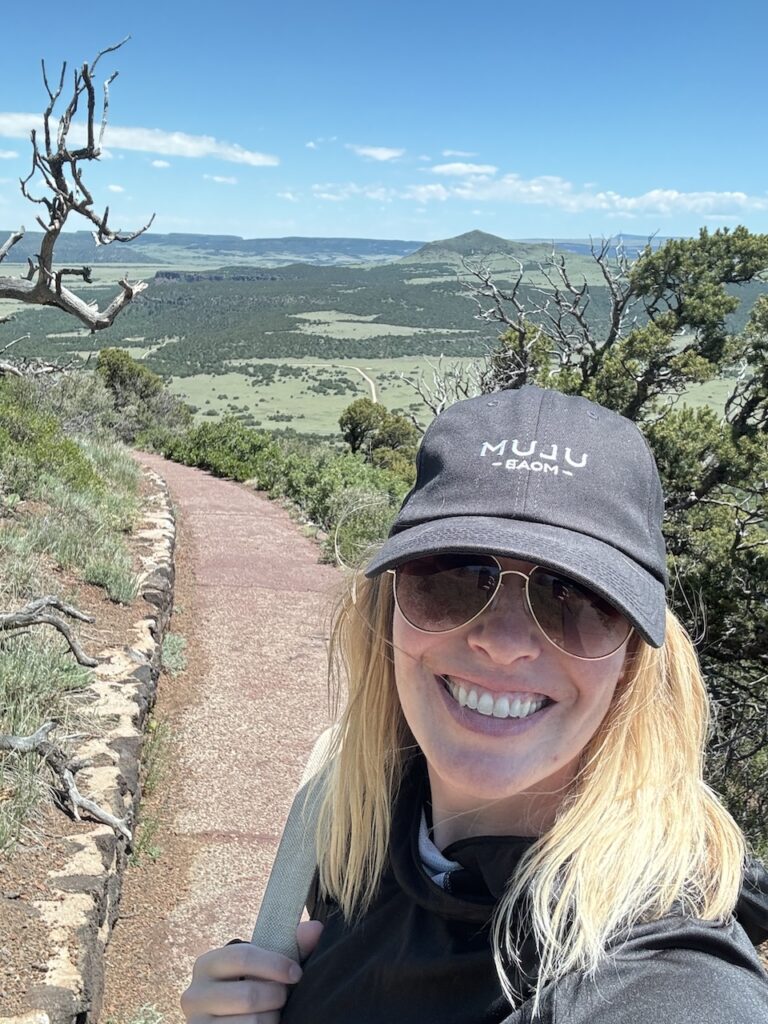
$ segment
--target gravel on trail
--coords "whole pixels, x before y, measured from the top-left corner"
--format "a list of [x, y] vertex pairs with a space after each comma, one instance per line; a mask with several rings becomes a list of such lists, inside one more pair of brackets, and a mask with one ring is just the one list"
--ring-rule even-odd
[[198, 955], [235, 937], [249, 938], [289, 807], [316, 736], [331, 722], [326, 684], [328, 614], [341, 579], [336, 568], [319, 563], [318, 544], [303, 536], [285, 509], [249, 488], [144, 453], [138, 457], [167, 480], [178, 519], [176, 608], [169, 630], [186, 638], [186, 669], [176, 676], [161, 676], [156, 715], [170, 730], [169, 762], [157, 791], [143, 802], [141, 815], [154, 831], [155, 856], [146, 855], [126, 874], [120, 916], [107, 952], [107, 984], [101, 1021], [130, 1022], [146, 1007], [156, 1007], [166, 1024], [184, 1021], [178, 1002]]

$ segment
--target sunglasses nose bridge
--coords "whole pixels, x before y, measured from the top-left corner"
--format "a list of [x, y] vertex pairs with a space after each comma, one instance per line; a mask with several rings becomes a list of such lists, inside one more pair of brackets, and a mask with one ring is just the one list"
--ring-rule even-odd
[[497, 585], [492, 597], [485, 609], [485, 611], [494, 607], [497, 603], [503, 587], [507, 584], [504, 577], [509, 576], [519, 576], [523, 581], [522, 592], [521, 596], [526, 613], [532, 617], [528, 594], [528, 574], [522, 572], [517, 570], [503, 570], [498, 573]]

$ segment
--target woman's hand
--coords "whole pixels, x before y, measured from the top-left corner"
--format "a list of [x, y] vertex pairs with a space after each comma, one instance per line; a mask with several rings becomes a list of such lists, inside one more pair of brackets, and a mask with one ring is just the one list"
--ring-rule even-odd
[[[288, 986], [297, 983], [302, 973], [300, 965], [285, 956], [243, 942], [228, 945], [205, 953], [194, 964], [191, 983], [181, 996], [181, 1007], [188, 1024], [210, 1024], [220, 1017], [228, 1017], [231, 1024], [279, 1024], [280, 1012], [288, 997]], [[305, 960], [316, 947], [324, 926], [319, 921], [306, 921], [297, 926], [297, 939], [301, 960]]]

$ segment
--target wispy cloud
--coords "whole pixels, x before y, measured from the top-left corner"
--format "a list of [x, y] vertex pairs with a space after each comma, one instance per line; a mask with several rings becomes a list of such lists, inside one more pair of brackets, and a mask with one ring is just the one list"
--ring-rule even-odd
[[362, 185], [355, 183], [347, 183], [343, 184], [312, 184], [312, 191], [314, 198], [332, 202], [340, 202], [354, 198], [365, 198], [381, 202], [388, 202], [398, 197], [398, 193], [396, 189], [378, 184]]
[[118, 184], [109, 184], [107, 187], [108, 190], [114, 193], [125, 193], [125, 188]]
[[320, 145], [327, 143], [332, 143], [337, 141], [338, 137], [334, 136], [326, 137], [322, 136], [306, 142], [305, 147], [312, 150], [318, 149]]
[[151, 166], [161, 169], [165, 169], [170, 167], [171, 165], [168, 161], [160, 159], [156, 159], [151, 161]]
[[400, 148], [393, 148], [377, 146], [367, 146], [351, 144], [346, 144], [346, 148], [363, 158], [381, 162], [387, 162], [401, 157], [405, 154], [405, 150]]
[[400, 198], [425, 203], [431, 200], [444, 201], [452, 197], [452, 191], [441, 184], [430, 184], [428, 185], [413, 185], [408, 187], [400, 193]]
[[451, 163], [436, 165], [431, 168], [432, 172], [443, 175], [451, 176], [494, 175], [498, 169], [496, 166], [488, 164], [477, 164], [462, 162]]
[[227, 185], [231, 186], [237, 184], [238, 179], [231, 176], [211, 175], [207, 173], [203, 175], [204, 180], [212, 181], [217, 184]]
[[567, 180], [558, 176], [542, 176], [526, 180], [517, 174], [508, 174], [494, 181], [470, 179], [451, 187], [451, 194], [458, 198], [474, 201], [504, 201], [558, 208], [566, 212], [577, 213], [593, 211], [612, 213], [662, 216], [677, 213], [708, 215], [768, 210], [768, 196], [752, 196], [742, 192], [691, 191], [685, 192], [673, 189], [655, 188], [638, 195], [625, 195], [612, 190], [579, 189]]
[[737, 191], [697, 191], [685, 192], [673, 189], [656, 188], [637, 195], [624, 195], [616, 191], [578, 186], [560, 176], [541, 176], [527, 179], [513, 173], [496, 178], [473, 172], [457, 182], [408, 185], [402, 188], [394, 188], [377, 183], [365, 185], [354, 183], [326, 183], [312, 185], [312, 196], [323, 201], [340, 202], [356, 198], [384, 202], [399, 199], [424, 204], [454, 200], [468, 201], [475, 205], [487, 202], [542, 206], [575, 214], [594, 211], [610, 216], [622, 216], [631, 219], [644, 216], [661, 217], [676, 214], [684, 214], [723, 219], [751, 212], [768, 211], [768, 194], [752, 195]]
[[[173, 156], [189, 158], [214, 157], [225, 161], [252, 166], [277, 166], [280, 160], [275, 156], [246, 149], [238, 144], [226, 142], [207, 135], [192, 135], [182, 132], [171, 132], [156, 128], [130, 127], [112, 125], [107, 127], [104, 138], [105, 144], [112, 149], [129, 150], [156, 153], [162, 156]], [[13, 138], [27, 138], [31, 129], [41, 127], [42, 121], [40, 115], [21, 113], [0, 113], [0, 137]], [[80, 145], [85, 139], [85, 130], [83, 124], [73, 124], [70, 134], [71, 141]]]
[[277, 197], [291, 202], [299, 202], [299, 197], [294, 193], [290, 191], [283, 191], [276, 193]]
[[11, 150], [0, 150], [0, 159], [13, 159], [17, 158], [19, 154], [15, 151]]
[[476, 153], [467, 151], [451, 149], [444, 149], [442, 152], [442, 156], [448, 158], [471, 158], [477, 155]]

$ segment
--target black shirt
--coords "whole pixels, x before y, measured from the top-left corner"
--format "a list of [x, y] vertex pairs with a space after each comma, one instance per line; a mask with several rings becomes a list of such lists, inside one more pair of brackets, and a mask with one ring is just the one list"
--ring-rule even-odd
[[[418, 850], [419, 821], [428, 790], [424, 766], [415, 764], [405, 777], [394, 811], [388, 863], [373, 905], [359, 921], [346, 923], [334, 901], [319, 899], [315, 888], [308, 904], [311, 916], [325, 922], [324, 932], [282, 1014], [280, 1024], [531, 1024], [637, 1024], [659, 1020], [668, 1024], [768, 1024], [768, 979], [744, 930], [736, 921], [722, 925], [673, 916], [634, 928], [593, 980], [576, 973], [544, 988], [538, 1017], [532, 1018], [531, 984], [536, 974], [536, 951], [530, 942], [522, 947], [522, 973], [510, 968], [510, 979], [524, 999], [514, 1011], [502, 992], [491, 952], [490, 926], [493, 908], [520, 858], [534, 840], [510, 837], [482, 837], [458, 841], [442, 852], [461, 864], [458, 891], [446, 892], [426, 875]], [[768, 878], [756, 865], [744, 900], [753, 941], [768, 939]]]

